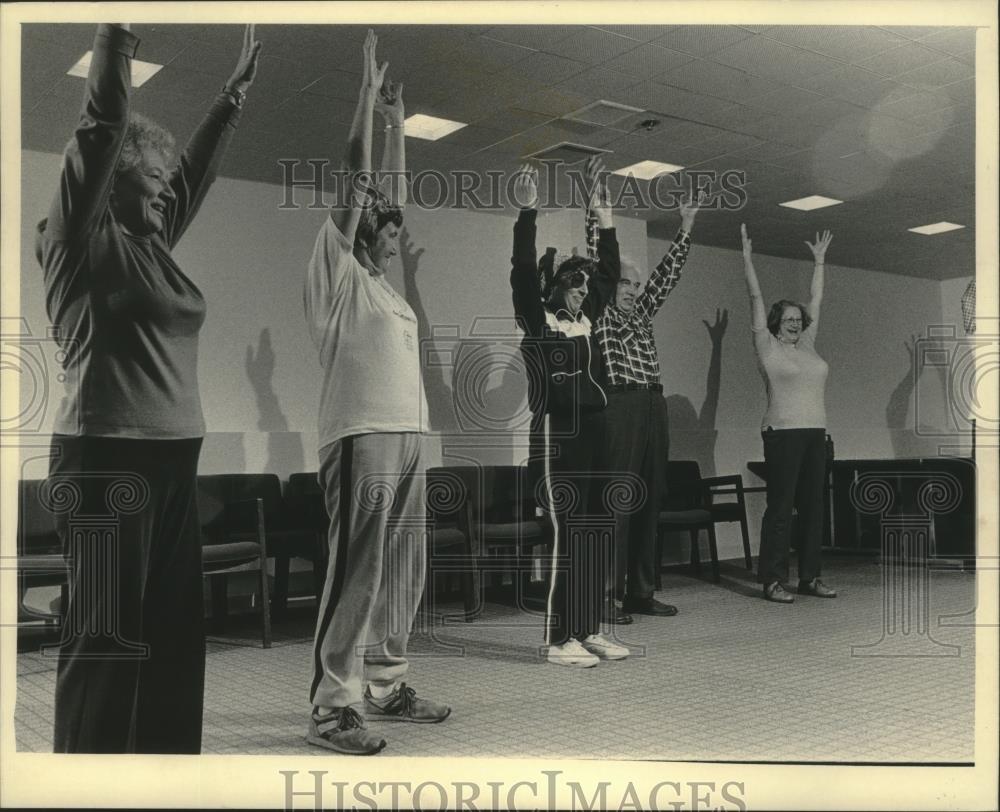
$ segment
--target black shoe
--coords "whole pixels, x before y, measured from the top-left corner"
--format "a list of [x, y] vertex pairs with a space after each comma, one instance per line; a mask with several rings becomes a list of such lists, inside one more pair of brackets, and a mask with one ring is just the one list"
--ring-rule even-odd
[[610, 625], [628, 625], [634, 622], [633, 617], [618, 606], [612, 599], [611, 601], [606, 602], [602, 615], [602, 623]]
[[623, 607], [624, 611], [632, 613], [664, 617], [674, 616], [678, 614], [677, 607], [663, 603], [651, 597], [647, 598], [633, 599], [627, 597], [623, 602]]
[[763, 590], [765, 599], [769, 601], [787, 604], [794, 603], [794, 596], [785, 590], [783, 586], [780, 582], [776, 581], [764, 586]]
[[837, 597], [837, 592], [825, 586], [819, 578], [815, 578], [810, 581], [800, 581], [798, 585], [798, 594], [807, 595], [824, 598], [833, 598]]

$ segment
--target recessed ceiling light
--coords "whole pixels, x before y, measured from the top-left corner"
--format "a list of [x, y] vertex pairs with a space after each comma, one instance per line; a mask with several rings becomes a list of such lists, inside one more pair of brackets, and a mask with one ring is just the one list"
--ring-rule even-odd
[[467, 126], [467, 124], [422, 114], [415, 114], [404, 120], [406, 136], [433, 141], [437, 140]]
[[918, 227], [908, 229], [908, 231], [925, 235], [933, 235], [965, 228], [965, 226], [945, 221], [940, 222]]
[[806, 211], [809, 211], [843, 203], [844, 201], [831, 198], [819, 195], [814, 195], [803, 198], [778, 204], [785, 207]]
[[[140, 87], [164, 67], [158, 64], [132, 59], [131, 83], [133, 87]], [[89, 72], [92, 56], [92, 51], [87, 51], [80, 60], [67, 71], [67, 75], [83, 78], [87, 78]]]
[[613, 170], [612, 174], [616, 174], [626, 176], [630, 175], [643, 180], [650, 180], [660, 175], [677, 172], [683, 169], [683, 166], [649, 160], [644, 160], [628, 166]]

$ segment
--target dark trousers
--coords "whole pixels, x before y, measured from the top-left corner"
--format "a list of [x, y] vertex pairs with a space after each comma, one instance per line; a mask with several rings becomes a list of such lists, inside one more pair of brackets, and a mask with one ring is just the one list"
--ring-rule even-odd
[[578, 424], [557, 416], [548, 416], [542, 425], [545, 447], [542, 501], [554, 524], [554, 539], [547, 604], [547, 644], [560, 645], [572, 638], [583, 640], [600, 629], [605, 580], [613, 526], [611, 518], [598, 505], [601, 498], [601, 475], [596, 469], [604, 431], [603, 412], [582, 415]]
[[70, 566], [70, 588], [59, 652], [55, 698], [54, 752], [81, 753], [200, 753], [201, 742], [205, 656], [200, 533], [196, 500], [196, 473], [202, 439], [149, 440], [57, 436], [52, 440], [53, 454], [45, 496], [56, 517], [64, 550]]
[[767, 504], [763, 519], [758, 572], [758, 580], [765, 584], [788, 579], [793, 507], [797, 512], [801, 527], [798, 572], [798, 580], [810, 580], [820, 575], [826, 462], [825, 433], [823, 429], [769, 429], [762, 432], [766, 468]]
[[650, 391], [630, 391], [608, 394], [608, 406], [604, 413], [607, 425], [601, 467], [611, 473], [620, 472], [638, 476], [646, 486], [645, 500], [634, 511], [622, 511], [617, 514], [615, 538], [614, 575], [608, 587], [620, 598], [646, 599], [653, 595], [658, 565], [657, 556], [657, 521], [665, 484], [665, 472], [669, 446], [667, 406], [661, 393]]

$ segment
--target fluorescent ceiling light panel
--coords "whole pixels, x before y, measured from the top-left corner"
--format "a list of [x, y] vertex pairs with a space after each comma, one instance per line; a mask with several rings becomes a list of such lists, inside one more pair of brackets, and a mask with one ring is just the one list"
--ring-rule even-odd
[[809, 211], [843, 203], [843, 201], [819, 195], [814, 195], [803, 198], [781, 203], [778, 205], [786, 207], [804, 211]]
[[908, 229], [908, 231], [925, 235], [934, 235], [964, 228], [965, 226], [945, 221]]
[[645, 180], [650, 180], [660, 175], [677, 172], [683, 169], [683, 166], [649, 160], [645, 160], [619, 169], [613, 170], [612, 174], [627, 176], [631, 175], [637, 178]]
[[[163, 65], [132, 59], [131, 83], [133, 87], [140, 87], [162, 69]], [[67, 71], [67, 75], [83, 78], [87, 78], [89, 71], [93, 52], [88, 50], [80, 60]]]
[[414, 114], [405, 120], [405, 135], [426, 140], [436, 141], [464, 127], [468, 124], [421, 114]]

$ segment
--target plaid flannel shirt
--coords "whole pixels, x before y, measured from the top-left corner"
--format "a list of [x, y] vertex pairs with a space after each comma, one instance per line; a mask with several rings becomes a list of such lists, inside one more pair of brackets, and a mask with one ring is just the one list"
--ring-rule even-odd
[[669, 249], [649, 278], [642, 292], [637, 296], [632, 311], [626, 313], [610, 302], [595, 326], [595, 333], [604, 357], [608, 381], [611, 385], [626, 383], [651, 384], [660, 383], [660, 372], [652, 320], [669, 294], [679, 282], [682, 269], [690, 249], [690, 235], [682, 229], [678, 233]]

